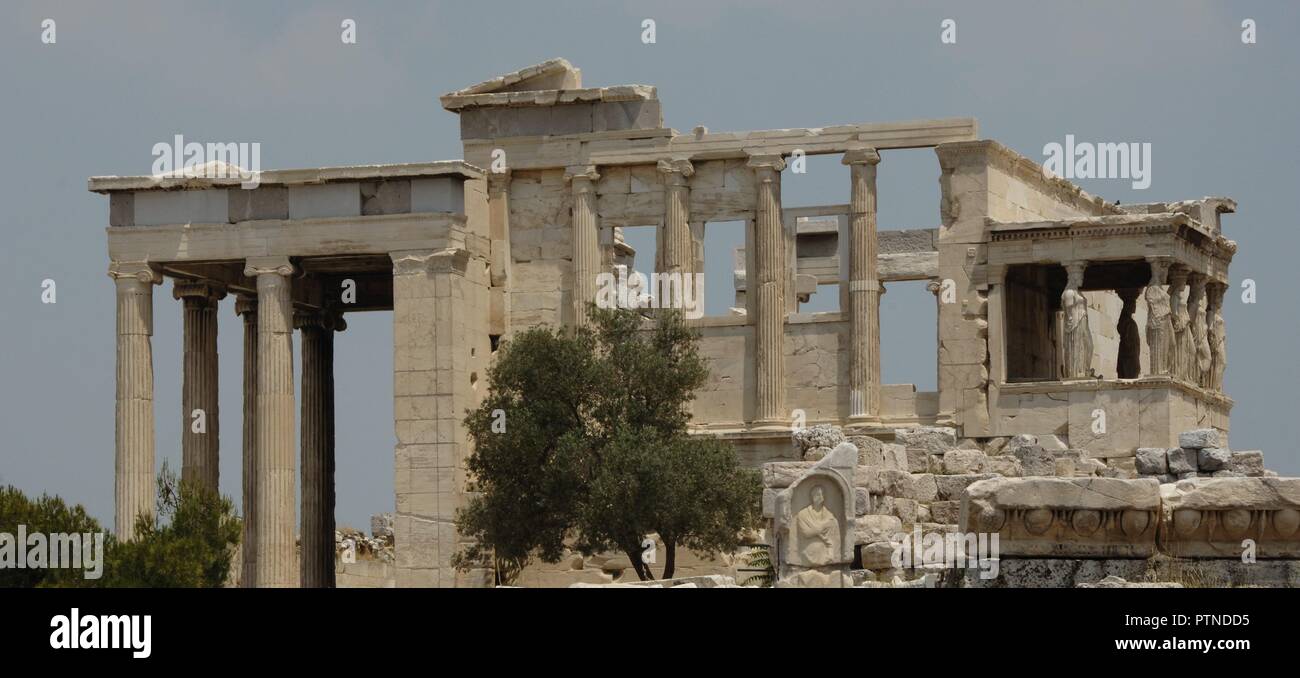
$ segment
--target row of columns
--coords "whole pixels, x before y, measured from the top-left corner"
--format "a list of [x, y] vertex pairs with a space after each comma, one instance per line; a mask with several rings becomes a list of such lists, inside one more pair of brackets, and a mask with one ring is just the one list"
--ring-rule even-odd
[[[1146, 335], [1149, 353], [1149, 375], [1172, 376], [1211, 391], [1221, 391], [1226, 361], [1226, 336], [1222, 313], [1222, 302], [1227, 286], [1184, 266], [1173, 266], [1167, 258], [1151, 257], [1148, 261], [1151, 271], [1150, 283], [1142, 290], [1131, 288], [1115, 290], [1123, 303], [1117, 325], [1118, 338], [1117, 375], [1121, 380], [1140, 377], [1140, 338], [1134, 316], [1138, 294], [1143, 293], [1147, 303]], [[1065, 262], [1067, 282], [1061, 297], [1061, 307], [1064, 317], [1063, 379], [1096, 379], [1091, 366], [1094, 345], [1088, 319], [1087, 301], [1081, 290], [1088, 261]]]
[[1144, 292], [1148, 307], [1146, 334], [1150, 355], [1150, 372], [1154, 375], [1168, 375], [1214, 392], [1221, 392], [1226, 364], [1226, 329], [1222, 312], [1227, 284], [1209, 279], [1205, 274], [1177, 265], [1164, 258], [1153, 257], [1148, 259], [1151, 270], [1151, 278]]
[[[756, 195], [754, 230], [755, 269], [749, 289], [754, 299], [756, 399], [755, 427], [787, 427], [790, 419], [785, 403], [784, 329], [789, 276], [780, 189], [785, 160], [781, 154], [751, 154], [746, 165], [755, 173]], [[850, 421], [865, 423], [879, 418], [879, 298], [882, 290], [877, 278], [876, 167], [881, 159], [875, 148], [863, 147], [848, 150], [841, 161], [850, 167], [851, 181], [848, 288], [850, 327]], [[595, 183], [600, 176], [595, 165], [567, 167], [565, 175], [573, 190], [573, 262], [574, 280], [571, 312], [576, 324], [587, 323], [587, 305], [595, 299], [596, 275], [600, 272], [599, 229]], [[695, 273], [694, 244], [689, 225], [690, 177], [695, 173], [689, 159], [664, 160], [656, 163], [664, 184], [664, 222], [656, 264], [661, 272]]]
[[[291, 293], [295, 268], [287, 257], [248, 258], [243, 274], [256, 280], [257, 295], [237, 297], [235, 311], [243, 319], [244, 355], [243, 386], [243, 585], [267, 587], [326, 587], [334, 585], [334, 437], [333, 332], [346, 329], [341, 317], [329, 310], [294, 313]], [[152, 286], [163, 282], [158, 269], [146, 263], [114, 263], [109, 270], [117, 289], [117, 362], [115, 527], [120, 540], [134, 539], [136, 520], [153, 513], [155, 449], [152, 352]], [[184, 303], [182, 480], [219, 492], [219, 445], [217, 307], [227, 290], [217, 283], [177, 281], [172, 295]], [[295, 541], [295, 405], [292, 334], [295, 328], [302, 331], [301, 455], [303, 472], [302, 552], [299, 558]]]

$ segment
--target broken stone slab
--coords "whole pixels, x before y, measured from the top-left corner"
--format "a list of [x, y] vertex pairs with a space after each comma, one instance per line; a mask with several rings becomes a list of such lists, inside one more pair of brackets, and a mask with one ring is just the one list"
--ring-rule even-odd
[[908, 472], [902, 471], [858, 467], [854, 473], [854, 485], [864, 487], [874, 496], [889, 496], [903, 498], [915, 497], [914, 476]]
[[958, 524], [963, 532], [1000, 534], [1000, 556], [1147, 558], [1155, 553], [1157, 524], [1161, 505], [1160, 486], [1154, 479], [1127, 480], [1095, 477], [1081, 478], [1034, 477], [1030, 478], [991, 478], [971, 484], [963, 496]]
[[1028, 445], [1013, 449], [1012, 457], [1017, 459], [1021, 466], [1023, 476], [1053, 476], [1056, 472], [1056, 456], [1051, 452], [1037, 445]]
[[1230, 450], [1223, 448], [1208, 447], [1210, 448], [1201, 448], [1198, 452], [1198, 467], [1201, 472], [1213, 472], [1225, 469], [1231, 458], [1232, 454]]
[[921, 502], [928, 502], [933, 501], [939, 498], [939, 490], [937, 485], [936, 476], [933, 474], [915, 474], [913, 477], [913, 498]]
[[764, 486], [770, 488], [787, 488], [814, 465], [810, 462], [787, 462], [770, 462], [762, 465], [761, 473]]
[[1180, 447], [1167, 449], [1167, 465], [1169, 473], [1181, 477], [1189, 473], [1195, 473], [1198, 468], [1197, 452], [1195, 448], [1188, 448]]
[[957, 442], [955, 429], [950, 427], [922, 427], [895, 429], [895, 442], [904, 446], [910, 450], [914, 448], [924, 450], [924, 454], [934, 454], [941, 455], [950, 449], [955, 447]]
[[1022, 471], [1021, 462], [1016, 458], [1009, 456], [998, 456], [994, 457], [989, 457], [986, 461], [986, 470], [990, 473], [1008, 477], [1018, 477], [1022, 475]]
[[1077, 584], [1077, 588], [1183, 588], [1182, 583], [1172, 582], [1130, 582], [1121, 577], [1114, 575], [1110, 575], [1099, 581], [1094, 583], [1088, 583], [1086, 582]]
[[903, 523], [898, 517], [891, 515], [867, 515], [856, 518], [853, 535], [855, 545], [862, 545], [877, 542], [894, 542], [903, 531]]
[[1140, 475], [1155, 476], [1162, 476], [1168, 473], [1167, 452], [1166, 448], [1138, 448], [1135, 457], [1136, 470]]
[[[1253, 548], [1255, 558], [1300, 558], [1300, 478], [1221, 477], [1181, 481], [1173, 485], [1162, 486], [1163, 518], [1161, 533], [1161, 549], [1173, 556], [1240, 559], [1247, 548]], [[1242, 543], [1249, 538], [1254, 544]]]
[[1256, 477], [1264, 475], [1264, 461], [1262, 451], [1254, 450], [1233, 451], [1225, 469], [1240, 473], [1246, 476]]
[[932, 476], [937, 488], [937, 492], [939, 500], [960, 500], [963, 492], [969, 485], [981, 480], [998, 477], [994, 474], [971, 474], [967, 475], [942, 475]]
[[1179, 447], [1191, 449], [1216, 448], [1224, 446], [1224, 441], [1221, 436], [1221, 432], [1217, 429], [1211, 428], [1203, 428], [1183, 432], [1179, 434]]
[[845, 441], [844, 435], [838, 427], [827, 424], [821, 424], [810, 427], [796, 430], [792, 433], [792, 441], [797, 452], [801, 454], [818, 447], [832, 448]]
[[986, 457], [982, 451], [971, 449], [951, 449], [943, 454], [943, 469], [946, 475], [975, 474], [984, 471]]

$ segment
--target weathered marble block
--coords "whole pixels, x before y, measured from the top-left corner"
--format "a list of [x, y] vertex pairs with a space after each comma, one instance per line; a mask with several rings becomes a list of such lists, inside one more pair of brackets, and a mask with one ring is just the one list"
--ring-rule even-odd
[[1135, 461], [1136, 469], [1139, 474], [1153, 476], [1162, 476], [1168, 473], [1167, 449], [1163, 448], [1139, 448], [1136, 452]]
[[1162, 487], [1163, 517], [1160, 533], [1162, 551], [1174, 556], [1217, 558], [1241, 558], [1246, 547], [1245, 540], [1253, 540], [1256, 558], [1300, 558], [1300, 478], [1251, 477], [1191, 479]]
[[1224, 442], [1222, 438], [1221, 433], [1218, 429], [1210, 428], [1204, 428], [1183, 432], [1179, 434], [1179, 447], [1192, 449], [1213, 448], [1222, 447]]
[[1128, 480], [1113, 478], [1037, 478], [993, 478], [970, 484], [963, 495], [958, 525], [961, 531], [976, 533], [996, 533], [1000, 535], [1000, 556], [1146, 558], [1156, 551], [1156, 530], [1160, 508], [1159, 483], [1153, 479]]

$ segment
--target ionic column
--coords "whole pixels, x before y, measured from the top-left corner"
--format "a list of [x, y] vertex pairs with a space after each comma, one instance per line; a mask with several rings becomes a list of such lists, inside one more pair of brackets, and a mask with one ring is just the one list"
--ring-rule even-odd
[[694, 272], [694, 245], [689, 222], [690, 187], [689, 179], [694, 173], [693, 165], [687, 160], [659, 160], [656, 167], [663, 176], [665, 195], [665, 221], [662, 251], [662, 263], [661, 272], [673, 272], [683, 274]]
[[588, 323], [587, 304], [595, 300], [596, 277], [601, 269], [597, 215], [597, 202], [594, 183], [599, 177], [596, 166], [570, 166], [566, 171], [565, 178], [572, 183], [573, 197], [572, 230], [573, 246], [573, 269], [574, 275], [572, 304], [575, 324], [580, 326]]
[[146, 262], [113, 262], [107, 272], [116, 284], [116, 401], [115, 424], [115, 529], [118, 540], [133, 540], [137, 517], [153, 514], [155, 502], [155, 442], [151, 338], [153, 330], [152, 301], [152, 286], [162, 283], [162, 276]]
[[1172, 309], [1172, 320], [1174, 343], [1172, 373], [1178, 379], [1194, 381], [1191, 376], [1195, 359], [1195, 342], [1190, 331], [1190, 317], [1183, 295], [1187, 287], [1188, 269], [1181, 266], [1171, 267], [1169, 275], [1169, 292]]
[[341, 316], [329, 310], [309, 313], [294, 313], [295, 326], [301, 331], [301, 459], [302, 467], [301, 586], [305, 588], [333, 588], [335, 584], [335, 518], [335, 445], [333, 364], [334, 332], [346, 328]]
[[1189, 360], [1189, 381], [1204, 388], [1208, 386], [1210, 377], [1212, 356], [1208, 333], [1206, 287], [1206, 275], [1192, 271], [1189, 275], [1189, 285], [1188, 308], [1190, 319], [1189, 331], [1194, 349], [1193, 357]]
[[1216, 392], [1222, 392], [1224, 375], [1226, 368], [1226, 327], [1223, 315], [1223, 301], [1227, 288], [1226, 284], [1219, 282], [1214, 282], [1208, 286], [1208, 294], [1207, 313], [1209, 317], [1208, 338], [1211, 355], [1211, 361], [1208, 384], [1210, 389]]
[[1149, 354], [1149, 370], [1151, 375], [1162, 376], [1174, 375], [1174, 331], [1172, 321], [1172, 303], [1169, 291], [1165, 287], [1170, 265], [1167, 260], [1158, 258], [1148, 258], [1151, 276], [1144, 293], [1147, 304], [1147, 318], [1146, 335]]
[[877, 257], [876, 174], [880, 157], [876, 149], [868, 147], [846, 151], [841, 162], [850, 167], [851, 189], [849, 217], [849, 277], [850, 355], [849, 374], [850, 420], [864, 421], [879, 418], [879, 317], [880, 289], [877, 273]]
[[287, 257], [253, 257], [246, 261], [245, 276], [256, 276], [258, 294], [257, 397], [256, 430], [257, 436], [257, 527], [256, 581], [259, 587], [294, 587], [298, 585], [295, 569], [295, 432], [291, 281], [294, 268]]
[[1141, 288], [1123, 288], [1116, 290], [1122, 301], [1122, 307], [1116, 328], [1118, 337], [1117, 364], [1117, 377], [1121, 379], [1133, 379], [1141, 376], [1140, 358], [1141, 342], [1139, 331], [1133, 316], [1136, 309], [1136, 301]]
[[243, 396], [242, 403], [243, 419], [242, 442], [242, 499], [243, 515], [241, 587], [252, 588], [256, 586], [257, 515], [257, 433], [256, 429], [258, 344], [257, 297], [241, 295], [236, 298], [235, 313], [243, 318]]
[[780, 196], [780, 173], [786, 165], [781, 155], [751, 155], [747, 165], [755, 170], [758, 190], [755, 229], [755, 273], [752, 281], [747, 283], [747, 294], [755, 294], [756, 334], [756, 399], [755, 424], [761, 426], [784, 426], [788, 424], [784, 404], [784, 335], [786, 262]]
[[213, 282], [176, 280], [173, 286], [173, 297], [183, 302], [182, 459], [182, 481], [197, 483], [213, 492], [219, 492], [219, 415], [218, 390], [217, 313], [219, 301], [227, 295], [224, 286]]
[[1091, 367], [1093, 351], [1093, 343], [1088, 320], [1087, 300], [1080, 290], [1087, 263], [1077, 261], [1065, 263], [1068, 279], [1067, 284], [1061, 298], [1061, 307], [1065, 317], [1064, 338], [1064, 379], [1089, 379], [1095, 376]]

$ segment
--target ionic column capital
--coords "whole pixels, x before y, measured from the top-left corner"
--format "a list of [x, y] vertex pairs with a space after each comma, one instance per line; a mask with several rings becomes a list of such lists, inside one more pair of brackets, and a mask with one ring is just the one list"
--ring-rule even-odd
[[110, 264], [107, 275], [116, 281], [135, 277], [140, 283], [162, 284], [163, 276], [156, 266], [147, 262], [119, 262], [115, 261]]
[[312, 328], [330, 331], [345, 331], [347, 326], [342, 313], [333, 309], [327, 309], [303, 310], [294, 309], [293, 318], [293, 325], [295, 329]]
[[767, 153], [751, 153], [748, 157], [746, 165], [753, 169], [761, 176], [767, 172], [778, 173], [785, 169], [786, 165], [784, 158], [781, 154]]
[[589, 182], [599, 181], [600, 175], [595, 165], [576, 165], [566, 167], [564, 178], [566, 182], [573, 182], [575, 188], [589, 187]]
[[224, 298], [227, 294], [226, 286], [219, 282], [204, 280], [175, 280], [173, 284], [173, 298], [179, 300], [195, 298], [216, 302]]
[[296, 270], [288, 256], [269, 256], [267, 257], [251, 257], [247, 259], [244, 272], [245, 276], [254, 277], [262, 275], [273, 274], [285, 277], [292, 275]]
[[664, 175], [665, 184], [683, 186], [687, 184], [686, 180], [694, 174], [694, 168], [692, 163], [686, 159], [676, 159], [674, 160], [662, 159], [657, 162], [656, 168], [658, 172]]
[[877, 150], [873, 147], [869, 147], [855, 148], [846, 150], [843, 155], [841, 161], [843, 165], [856, 165], [860, 164], [877, 165], [880, 161], [880, 156]]

